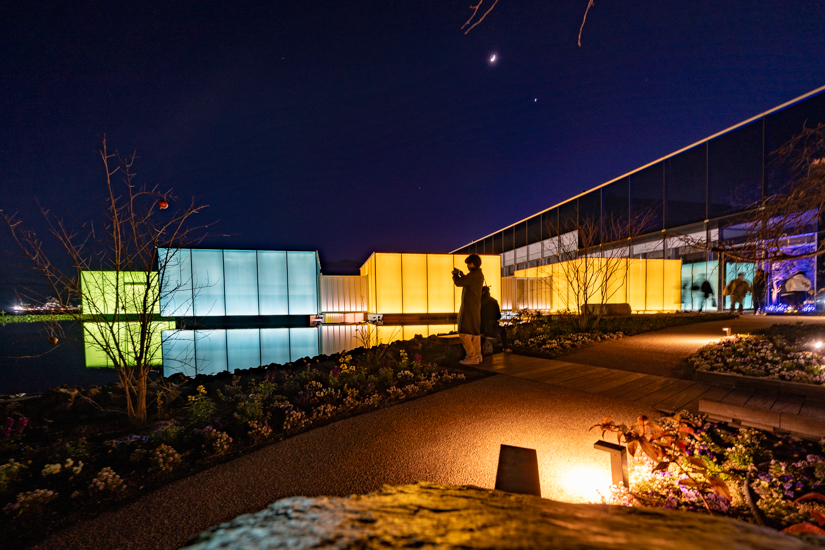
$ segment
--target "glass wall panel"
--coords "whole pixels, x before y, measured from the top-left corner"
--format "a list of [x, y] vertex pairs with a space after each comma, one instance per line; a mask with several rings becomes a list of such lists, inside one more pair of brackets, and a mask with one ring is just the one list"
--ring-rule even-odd
[[[466, 263], [464, 261], [465, 257], [460, 255], [453, 255], [453, 268], [458, 269], [466, 275], [468, 271]], [[461, 300], [462, 288], [457, 286], [453, 285], [454, 292], [453, 311], [455, 312], [459, 312], [461, 304]]]
[[[125, 271], [84, 271], [80, 273], [81, 283], [83, 313], [94, 315], [136, 314], [144, 311], [144, 299], [152, 313], [159, 313], [158, 299], [157, 273], [153, 272]], [[147, 285], [151, 288], [147, 294]]]
[[493, 248], [493, 236], [492, 236], [485, 238], [483, 242], [483, 253], [486, 254], [492, 254], [494, 253]]
[[262, 364], [261, 359], [261, 345], [259, 336], [260, 334], [260, 329], [232, 329], [226, 331], [226, 335], [228, 362], [228, 366], [230, 373], [236, 369], [242, 369], [257, 368]]
[[604, 214], [606, 220], [610, 220], [617, 221], [621, 220], [625, 221], [629, 219], [629, 177], [610, 183], [602, 189]]
[[707, 147], [704, 143], [665, 160], [665, 191], [666, 195], [665, 210], [665, 227], [675, 227], [706, 220]]
[[769, 115], [765, 119], [765, 144], [767, 191], [769, 195], [782, 191], [789, 181], [790, 171], [788, 165], [783, 166], [773, 159], [777, 158], [772, 153], [784, 145], [793, 137], [801, 132], [804, 127], [812, 128], [825, 122], [825, 93], [821, 93]]
[[578, 204], [577, 200], [573, 200], [563, 204], [559, 208], [559, 229], [560, 233], [565, 233], [576, 229], [578, 222]]
[[193, 280], [194, 304], [194, 316], [226, 316], [225, 310], [223, 266], [223, 250], [213, 250], [191, 249]]
[[159, 266], [162, 288], [160, 299], [161, 315], [165, 317], [193, 316], [193, 288], [191, 254], [190, 249], [158, 249]]
[[223, 254], [226, 295], [226, 315], [259, 315], [258, 300], [257, 259], [256, 251], [225, 250]]
[[501, 254], [503, 251], [503, 232], [499, 232], [492, 236], [493, 242], [493, 254]]
[[290, 346], [290, 360], [293, 361], [306, 357], [314, 357], [319, 355], [319, 345], [318, 334], [319, 332], [317, 328], [289, 328]]
[[289, 251], [287, 255], [287, 261], [289, 296], [289, 315], [318, 314], [317, 278], [318, 274], [317, 256], [315, 252]]
[[542, 219], [543, 217], [540, 213], [527, 221], [527, 243], [530, 244], [536, 243], [542, 240]]
[[762, 198], [763, 160], [762, 121], [759, 120], [725, 134], [710, 141], [708, 145], [708, 203], [709, 219], [745, 209]]
[[429, 329], [427, 325], [407, 325], [402, 327], [403, 331], [403, 339], [408, 340], [413, 339], [416, 335], [420, 335], [426, 339], [429, 335]]
[[502, 251], [507, 251], [515, 249], [515, 239], [514, 234], [515, 232], [513, 227], [502, 230]]
[[278, 364], [284, 365], [290, 361], [290, 337], [288, 328], [279, 328], [271, 329], [260, 329], [261, 361], [261, 365]]
[[631, 206], [631, 213], [632, 217], [643, 216], [649, 216], [651, 231], [663, 229], [663, 163], [658, 163], [630, 176]]
[[542, 214], [542, 240], [557, 236], [559, 233], [558, 224], [559, 226], [558, 215], [558, 209], [556, 208]]
[[163, 344], [163, 368], [164, 376], [168, 377], [176, 373], [180, 373], [188, 377], [193, 377], [198, 373], [195, 364], [195, 331], [170, 330], [162, 332]]
[[289, 301], [287, 271], [287, 257], [285, 251], [257, 251], [258, 272], [257, 276], [259, 292], [259, 310], [261, 315], [289, 315]]
[[681, 308], [681, 289], [680, 284], [681, 268], [681, 264], [680, 260], [663, 260], [663, 266], [664, 270], [663, 277], [663, 296], [664, 304], [663, 309], [666, 311], [679, 311]]
[[103, 350], [100, 344], [110, 340], [104, 336], [103, 331], [107, 326], [96, 323], [87, 322], [83, 323], [85, 356], [85, 363], [87, 368], [98, 368], [111, 367], [111, 364], [106, 353]]
[[214, 374], [228, 371], [226, 340], [226, 330], [220, 329], [218, 330], [195, 330], [195, 337], [196, 367], [196, 374]]
[[451, 313], [455, 312], [454, 299], [454, 285], [450, 274], [453, 268], [453, 255], [443, 255], [429, 254], [427, 260], [428, 307], [428, 313]]
[[420, 313], [428, 311], [428, 282], [427, 255], [423, 254], [401, 254], [402, 268], [402, 281], [403, 295], [402, 304], [404, 313]]
[[[580, 227], [579, 236], [579, 247], [596, 245], [601, 243], [601, 216], [602, 212], [601, 199], [601, 190], [595, 190], [583, 196], [578, 199], [579, 213], [579, 223]], [[583, 236], [587, 243], [582, 240]]]
[[[753, 263], [747, 262], [732, 262], [725, 265], [726, 273], [725, 281], [726, 285], [738, 277], [738, 273], [743, 273], [748, 284], [752, 285], [755, 272], [755, 267]], [[752, 298], [752, 293], [748, 293], [742, 303], [744, 309], [752, 309], [753, 305]], [[731, 304], [731, 300], [730, 296], [725, 296], [724, 300], [724, 305], [725, 309], [730, 309]]]
[[517, 248], [522, 247], [527, 245], [527, 222], [522, 222], [515, 225], [513, 229], [514, 235], [514, 247]]
[[376, 297], [378, 312], [383, 313], [403, 313], [402, 297], [401, 254], [391, 253], [381, 253], [374, 255], [376, 261], [375, 265]]

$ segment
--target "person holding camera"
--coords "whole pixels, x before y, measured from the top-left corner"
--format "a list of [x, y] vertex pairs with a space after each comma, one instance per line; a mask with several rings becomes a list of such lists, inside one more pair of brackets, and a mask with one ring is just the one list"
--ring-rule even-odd
[[465, 259], [468, 269], [467, 275], [457, 268], [452, 270], [454, 284], [462, 289], [461, 305], [458, 316], [458, 328], [459, 338], [466, 352], [466, 357], [459, 362], [464, 365], [477, 365], [482, 361], [481, 346], [481, 296], [484, 283], [484, 277], [480, 268], [481, 260], [477, 254], [471, 254]]

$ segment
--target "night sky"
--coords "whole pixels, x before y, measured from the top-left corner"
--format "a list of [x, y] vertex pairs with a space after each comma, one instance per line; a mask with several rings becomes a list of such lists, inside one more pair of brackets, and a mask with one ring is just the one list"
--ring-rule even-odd
[[[500, 1], [484, 22], [466, 36], [459, 28], [469, 15], [466, 1], [354, 2], [62, 2], [0, 2], [0, 207], [40, 226], [34, 198], [73, 221], [99, 216], [104, 202], [103, 171], [98, 152], [102, 135], [121, 152], [137, 151], [139, 182], [174, 189], [177, 196], [210, 205], [200, 220], [217, 222], [213, 231], [233, 236], [210, 239], [205, 245], [230, 248], [318, 249], [326, 273], [361, 264], [373, 250], [447, 252], [700, 139], [825, 84], [825, 11], [821, 0], [770, 1], [600, 0], [589, 13], [581, 49], [575, 43], [587, 0]], [[5, 253], [0, 264], [0, 305], [5, 305], [17, 273], [16, 259]], [[0, 232], [0, 248], [12, 249], [8, 231]]]

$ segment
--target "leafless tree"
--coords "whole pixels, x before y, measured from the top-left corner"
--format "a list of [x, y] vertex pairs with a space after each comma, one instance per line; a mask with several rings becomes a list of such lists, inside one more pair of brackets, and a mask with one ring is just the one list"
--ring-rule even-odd
[[[583, 330], [594, 329], [605, 313], [607, 304], [611, 303], [616, 295], [626, 284], [631, 243], [633, 239], [649, 228], [651, 216], [648, 212], [634, 216], [630, 219], [605, 216], [598, 218], [583, 218], [566, 226], [557, 241], [557, 253], [554, 258], [555, 263], [544, 267], [542, 281], [551, 288], [565, 310], [574, 314], [578, 327]], [[549, 227], [547, 231], [554, 231], [555, 227]]]
[[[468, 20], [462, 25], [461, 29], [465, 30], [465, 34], [469, 33], [472, 29], [482, 22], [498, 3], [498, 0], [494, 0], [482, 9], [482, 5], [484, 4], [484, 0], [478, 0], [477, 4], [468, 6], [472, 11]], [[588, 0], [588, 1], [578, 35], [578, 46], [582, 47], [581, 38], [588, 13], [591, 7], [594, 7], [594, 0]]]
[[[160, 353], [161, 331], [166, 325], [160, 318], [160, 302], [162, 298], [159, 281], [164, 279], [166, 267], [179, 247], [196, 243], [205, 235], [205, 226], [192, 226], [189, 219], [204, 208], [193, 201], [181, 209], [166, 209], [178, 201], [170, 192], [161, 193], [157, 187], [136, 186], [134, 170], [135, 154], [123, 157], [108, 152], [105, 136], [100, 154], [105, 170], [106, 211], [102, 227], [96, 228], [93, 222], [76, 229], [68, 226], [60, 216], [41, 207], [50, 237], [56, 241], [69, 260], [67, 269], [51, 259], [35, 231], [25, 227], [16, 214], [1, 213], [23, 255], [48, 289], [46, 293], [29, 288], [20, 288], [21, 297], [35, 304], [42, 304], [56, 296], [59, 307], [65, 308], [74, 321], [82, 323], [86, 344], [103, 354], [117, 373], [125, 395], [125, 413], [138, 424], [147, 420], [147, 387], [150, 373]], [[60, 323], [49, 323], [52, 344], [67, 336]], [[162, 258], [158, 255], [161, 248], [174, 250]], [[68, 306], [82, 302], [82, 311], [72, 310]], [[163, 288], [163, 294], [175, 292], [176, 288]]]

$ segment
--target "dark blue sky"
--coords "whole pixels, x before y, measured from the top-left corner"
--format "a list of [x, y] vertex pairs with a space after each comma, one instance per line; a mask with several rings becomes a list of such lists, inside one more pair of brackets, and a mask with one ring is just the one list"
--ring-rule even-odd
[[[590, 11], [581, 49], [575, 43], [586, 0], [524, 1], [502, 0], [482, 24], [465, 36], [459, 28], [469, 14], [466, 1], [383, 2], [146, 2], [0, 2], [0, 208], [36, 222], [34, 197], [71, 220], [86, 220], [103, 210], [103, 170], [97, 153], [103, 133], [120, 152], [138, 150], [140, 182], [174, 188], [177, 195], [211, 205], [202, 216], [228, 237], [206, 243], [231, 248], [319, 249], [323, 265], [344, 260], [363, 261], [373, 250], [446, 252], [819, 86], [825, 85], [825, 12], [820, 1], [601, 1]], [[11, 282], [13, 258], [6, 256], [0, 266], [4, 289]], [[12, 247], [4, 230], [0, 247]]]

